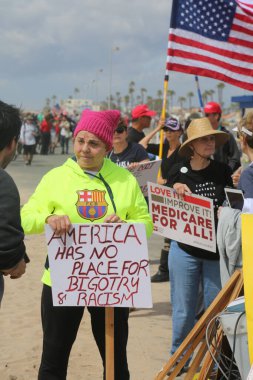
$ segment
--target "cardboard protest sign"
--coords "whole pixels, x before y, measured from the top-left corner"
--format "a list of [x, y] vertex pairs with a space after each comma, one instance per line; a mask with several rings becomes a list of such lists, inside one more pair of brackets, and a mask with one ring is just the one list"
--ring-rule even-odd
[[148, 191], [147, 182], [156, 182], [159, 168], [160, 168], [161, 162], [163, 160], [154, 160], [156, 161], [152, 161], [138, 164], [135, 168], [132, 168], [128, 169], [136, 178], [138, 182], [144, 196], [148, 196]]
[[53, 306], [98, 306], [152, 308], [150, 276], [147, 244], [144, 224], [132, 224], [122, 223], [120, 224], [73, 224], [69, 232], [59, 237], [47, 224], [45, 228], [53, 295]]
[[177, 195], [174, 189], [153, 183], [148, 183], [149, 203], [150, 211], [154, 225], [154, 233], [158, 234], [176, 241], [184, 243], [193, 246], [208, 250], [212, 252], [216, 252], [216, 240], [214, 218], [213, 203], [212, 199], [193, 194], [189, 194], [182, 197]]

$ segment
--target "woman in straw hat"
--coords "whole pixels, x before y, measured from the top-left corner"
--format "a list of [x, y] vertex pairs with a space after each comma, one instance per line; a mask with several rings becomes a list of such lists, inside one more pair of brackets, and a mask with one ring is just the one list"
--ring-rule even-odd
[[[207, 308], [219, 292], [221, 287], [219, 268], [219, 252], [213, 252], [198, 248], [185, 244], [172, 241], [169, 254], [169, 266], [171, 286], [171, 298], [173, 314], [172, 313], [173, 332], [171, 353], [173, 354], [177, 349], [193, 327], [195, 322], [196, 306], [197, 308], [199, 287], [202, 282], [205, 309]], [[231, 170], [229, 166], [223, 163], [214, 161], [211, 157], [214, 153], [216, 148], [226, 142], [229, 134], [213, 129], [207, 118], [200, 118], [192, 121], [187, 130], [187, 140], [182, 144], [179, 153], [188, 159], [185, 162], [174, 166], [171, 171], [168, 180], [168, 186], [173, 187], [178, 194], [192, 193], [213, 199], [216, 226], [217, 224], [217, 208], [221, 206], [225, 199], [224, 187], [233, 187], [231, 176]]]

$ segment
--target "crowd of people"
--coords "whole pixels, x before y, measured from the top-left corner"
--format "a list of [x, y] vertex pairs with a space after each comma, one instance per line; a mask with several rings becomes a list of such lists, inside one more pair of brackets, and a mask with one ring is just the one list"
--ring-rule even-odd
[[[222, 124], [222, 109], [218, 103], [210, 102], [205, 105], [204, 115], [189, 117], [184, 124], [174, 117], [168, 117], [164, 120], [160, 119], [154, 129], [146, 136], [144, 130], [150, 127], [151, 119], [157, 114], [144, 104], [136, 106], [132, 111], [131, 122], [116, 110], [98, 111], [84, 110], [77, 124], [65, 114], [58, 116], [47, 114], [40, 120], [29, 114], [24, 117], [22, 122], [17, 109], [0, 102], [0, 175], [12, 186], [15, 197], [14, 203], [8, 199], [9, 194], [1, 188], [0, 208], [4, 215], [13, 215], [4, 221], [9, 227], [9, 232], [1, 223], [0, 232], [3, 228], [11, 239], [0, 242], [0, 266], [2, 274], [18, 279], [25, 271], [25, 264], [29, 261], [23, 241], [24, 234], [35, 234], [43, 232], [44, 224], [49, 224], [58, 235], [68, 232], [72, 223], [88, 223], [95, 218], [98, 223], [144, 223], [148, 237], [152, 232], [152, 221], [148, 209], [148, 201], [144, 197], [136, 180], [127, 169], [160, 156], [162, 161], [157, 183], [172, 188], [180, 196], [190, 193], [204, 196], [213, 200], [217, 241], [216, 254], [166, 237], [161, 252], [159, 269], [151, 279], [153, 283], [170, 281], [170, 299], [172, 307], [172, 338], [171, 355], [175, 352], [194, 326], [200, 309], [205, 310], [213, 301], [221, 289], [224, 282], [236, 268], [242, 266], [241, 249], [239, 242], [234, 257], [229, 256], [229, 233], [236, 235], [226, 226], [232, 218], [240, 219], [241, 212], [253, 213], [253, 171], [251, 163], [241, 173], [241, 153], [247, 154], [250, 163], [253, 159], [253, 112], [243, 118], [237, 128], [238, 141]], [[66, 380], [69, 357], [85, 307], [54, 307], [52, 301], [50, 269], [46, 260], [43, 278], [44, 285], [41, 300], [41, 310], [43, 333], [43, 350], [38, 380]], [[3, 170], [13, 157], [18, 141], [22, 144], [25, 164], [30, 165], [35, 152], [40, 146], [40, 154], [54, 153], [56, 145], [60, 144], [62, 154], [69, 154], [69, 141], [73, 137], [73, 155], [61, 166], [52, 170], [43, 177], [37, 188], [21, 212], [22, 228], [20, 222], [18, 193], [12, 181]], [[127, 361], [128, 318], [129, 308], [116, 308], [115, 319], [115, 379], [126, 380], [130, 378]], [[104, 215], [88, 215], [77, 212], [76, 195], [84, 187], [91, 192], [96, 191], [104, 192], [107, 205]], [[92, 331], [105, 368], [105, 333], [104, 328], [105, 308], [87, 307], [91, 317]], [[225, 203], [225, 187], [237, 187], [243, 191], [245, 200], [242, 211], [229, 209]], [[162, 144], [155, 144], [151, 141], [156, 134], [162, 134]], [[3, 291], [3, 275], [0, 279], [0, 296]], [[10, 125], [14, 119], [17, 126], [12, 131]], [[187, 372], [189, 363], [180, 371]], [[240, 241], [240, 227], [236, 232]]]
[[57, 113], [49, 112], [48, 112], [38, 114], [28, 113], [21, 114], [22, 123], [19, 141], [18, 142], [16, 156], [19, 154], [23, 154], [24, 161], [25, 165], [31, 165], [34, 153], [43, 155], [54, 154], [57, 146], [61, 146], [61, 154], [69, 154], [69, 143], [72, 137], [73, 132], [76, 126], [76, 115], [69, 116], [65, 111]]

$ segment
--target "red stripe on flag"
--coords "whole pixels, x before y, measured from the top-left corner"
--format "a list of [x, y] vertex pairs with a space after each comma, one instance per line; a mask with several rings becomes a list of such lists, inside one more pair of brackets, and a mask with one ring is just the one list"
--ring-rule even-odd
[[233, 24], [235, 25], [232, 26], [232, 30], [237, 31], [241, 33], [243, 33], [247, 35], [253, 36], [253, 30], [250, 30], [240, 25]]
[[245, 1], [237, 0], [236, 1], [237, 3], [243, 11], [249, 14], [249, 15], [253, 15], [253, 7], [252, 0]]
[[232, 44], [239, 46], [244, 46], [244, 47], [253, 49], [253, 42], [240, 39], [232, 37], [231, 38], [230, 36], [228, 41]]
[[189, 195], [184, 195], [184, 201], [188, 202], [192, 204], [211, 209], [211, 202], [207, 200], [199, 198], [194, 197]]
[[244, 14], [242, 14], [236, 13], [235, 15], [235, 19], [237, 19], [241, 21], [245, 22], [251, 25], [252, 23], [252, 18]]
[[232, 72], [248, 76], [252, 76], [253, 74], [252, 70], [245, 68], [239, 67], [228, 63], [211, 57], [209, 56], [201, 55], [196, 53], [192, 53], [185, 51], [174, 49], [169, 49], [169, 52], [170, 56], [186, 58], [187, 59], [191, 59], [197, 61], [205, 62], [211, 64], [221, 67], [225, 68], [224, 69], [232, 71]]
[[253, 91], [253, 84], [251, 83], [243, 82], [232, 78], [216, 71], [210, 70], [203, 68], [191, 66], [187, 66], [180, 64], [176, 64], [167, 62], [166, 69], [169, 70], [191, 74], [208, 77], [212, 78], [232, 84], [232, 85], [247, 89], [248, 90]]
[[[245, 61], [252, 63], [253, 59], [253, 55], [249, 55], [228, 50], [215, 47], [216, 46], [206, 44], [190, 39], [182, 37], [177, 36], [174, 34], [170, 34], [169, 36], [169, 40], [177, 43], [182, 45], [189, 46], [204, 50], [205, 51], [211, 52], [219, 55], [228, 57], [229, 58]], [[168, 51], [168, 55], [170, 56], [169, 52], [169, 48]]]

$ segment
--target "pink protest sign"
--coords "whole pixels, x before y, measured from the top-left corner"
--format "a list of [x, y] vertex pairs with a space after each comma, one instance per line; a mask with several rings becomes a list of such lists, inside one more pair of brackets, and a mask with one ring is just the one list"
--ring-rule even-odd
[[213, 203], [212, 199], [194, 194], [187, 194], [182, 197], [178, 196], [174, 189], [149, 182], [148, 184], [149, 202], [150, 211], [154, 225], [154, 233], [171, 239], [180, 242], [213, 252], [216, 252], [216, 240], [214, 218]]
[[46, 237], [52, 284], [53, 302], [55, 306], [98, 306], [152, 308], [149, 262], [145, 228], [144, 224], [132, 224], [123, 223], [119, 224], [73, 224], [68, 233], [58, 237], [48, 225], [45, 226]]

